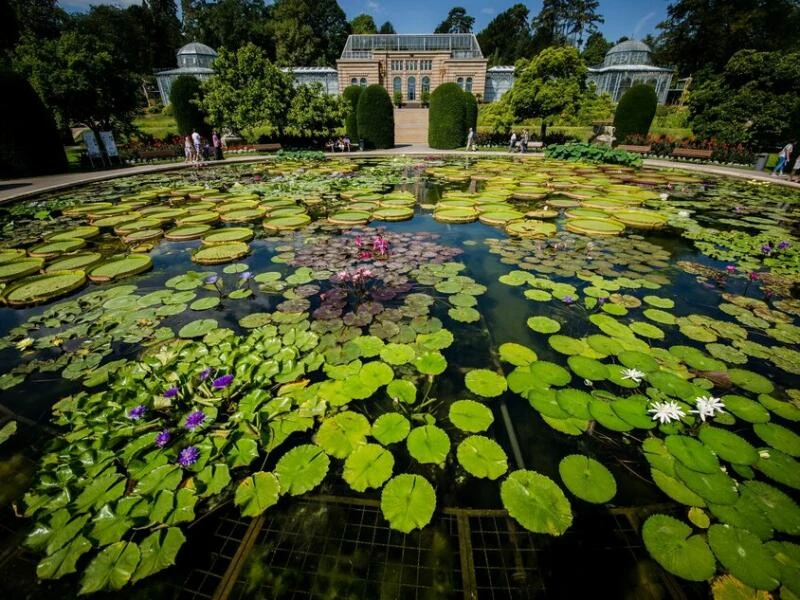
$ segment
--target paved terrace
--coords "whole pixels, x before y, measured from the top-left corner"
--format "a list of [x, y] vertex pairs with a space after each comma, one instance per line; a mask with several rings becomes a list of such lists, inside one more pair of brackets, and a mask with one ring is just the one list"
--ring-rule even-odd
[[[85, 184], [128, 176], [182, 169], [194, 169], [199, 167], [195, 164], [180, 162], [163, 163], [135, 166], [92, 172], [71, 173], [7, 180], [0, 180], [0, 204], [31, 197], [42, 193], [61, 190]], [[800, 190], [800, 183], [791, 182], [784, 178], [773, 177], [770, 172], [758, 172], [749, 169], [658, 159], [644, 159], [643, 165], [658, 168], [675, 168], [709, 174], [734, 177], [778, 184]], [[407, 145], [388, 150], [328, 154], [328, 156], [340, 158], [355, 158], [405, 155], [426, 156], [463, 156], [493, 158], [524, 156], [524, 160], [539, 160], [543, 158], [543, 153], [513, 154], [502, 151], [481, 151], [468, 153], [456, 150], [435, 150], [423, 145]], [[212, 161], [202, 164], [208, 166], [215, 166], [219, 164], [258, 162], [269, 156], [249, 154], [230, 157], [222, 161]]]

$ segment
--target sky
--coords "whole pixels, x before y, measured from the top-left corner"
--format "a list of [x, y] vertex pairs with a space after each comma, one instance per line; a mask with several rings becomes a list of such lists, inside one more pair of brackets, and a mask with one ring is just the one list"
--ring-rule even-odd
[[[453, 6], [463, 6], [469, 15], [476, 18], [474, 31], [478, 32], [485, 27], [493, 17], [514, 5], [516, 0], [497, 1], [493, 0], [339, 0], [339, 4], [345, 12], [349, 20], [362, 13], [371, 14], [379, 27], [386, 20], [391, 21], [398, 33], [422, 33], [431, 32], [442, 21]], [[639, 39], [650, 33], [654, 33], [657, 24], [665, 19], [668, 0], [600, 0], [599, 12], [606, 20], [600, 27], [601, 32], [612, 42], [623, 36]], [[141, 4], [141, 0], [58, 0], [61, 7], [71, 12], [88, 10], [88, 5], [107, 4], [124, 7], [134, 4]], [[541, 0], [522, 2], [529, 8], [531, 16], [535, 16], [541, 8]]]

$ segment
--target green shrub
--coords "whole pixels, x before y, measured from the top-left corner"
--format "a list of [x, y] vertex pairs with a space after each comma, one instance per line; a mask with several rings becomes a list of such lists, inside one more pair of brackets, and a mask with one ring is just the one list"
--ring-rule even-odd
[[422, 91], [420, 99], [421, 99], [421, 103], [423, 107], [427, 107], [429, 105], [430, 101], [430, 92], [428, 91]]
[[367, 148], [381, 149], [392, 148], [394, 144], [394, 119], [393, 106], [388, 93], [384, 87], [376, 83], [365, 88], [359, 97], [357, 109], [357, 123], [359, 138], [364, 140]]
[[475, 96], [470, 92], [465, 92], [466, 125], [467, 129], [471, 128], [477, 131], [478, 106]]
[[349, 86], [343, 90], [343, 98], [347, 103], [349, 111], [345, 121], [345, 127], [347, 135], [353, 143], [357, 143], [359, 139], [357, 121], [357, 107], [359, 98], [363, 90], [362, 86]]
[[67, 159], [54, 118], [27, 80], [18, 74], [3, 71], [0, 75], [0, 129], [3, 133], [3, 141], [0, 145], [0, 175], [5, 177], [34, 175], [64, 172], [68, 169]]
[[200, 98], [200, 83], [195, 77], [188, 75], [181, 75], [173, 82], [170, 92], [170, 102], [176, 122], [179, 134], [183, 136], [191, 134], [194, 129], [203, 135], [208, 136], [209, 128], [205, 121], [205, 113], [192, 101]]
[[444, 149], [452, 149], [465, 145], [468, 127], [465, 93], [456, 83], [446, 83], [437, 87], [431, 94], [429, 116], [428, 143], [431, 148]]
[[550, 158], [578, 162], [585, 162], [614, 164], [628, 166], [640, 166], [642, 162], [641, 157], [628, 152], [597, 145], [592, 145], [584, 143], [569, 143], [558, 145], [548, 145], [545, 150], [545, 157]]
[[632, 87], [623, 95], [618, 104], [614, 119], [615, 135], [619, 143], [624, 143], [626, 138], [631, 135], [647, 135], [654, 117], [658, 101], [654, 88], [648, 85], [638, 84]]
[[161, 114], [165, 116], [174, 116], [174, 112], [173, 107], [171, 103], [167, 103], [161, 110]]
[[393, 92], [393, 102], [395, 106], [400, 107], [402, 106], [402, 92], [398, 90]]

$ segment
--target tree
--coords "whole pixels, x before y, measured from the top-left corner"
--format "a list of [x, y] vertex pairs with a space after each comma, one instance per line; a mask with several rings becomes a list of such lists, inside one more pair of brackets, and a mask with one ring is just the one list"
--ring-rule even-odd
[[69, 18], [68, 14], [59, 7], [57, 0], [9, 0], [10, 5], [15, 14], [21, 36], [30, 35], [38, 39], [52, 39], [57, 38]]
[[73, 15], [70, 26], [81, 36], [88, 36], [96, 38], [109, 50], [121, 69], [136, 74], [151, 74], [154, 65], [150, 49], [150, 35], [148, 31], [149, 13], [140, 6], [133, 5], [126, 10], [106, 5], [91, 6], [89, 13]]
[[378, 32], [376, 25], [372, 16], [365, 14], [360, 14], [353, 19], [350, 24], [351, 28], [353, 34], [377, 34]]
[[193, 15], [187, 35], [188, 39], [201, 41], [214, 48], [224, 47], [235, 51], [247, 43], [252, 43], [267, 50], [270, 57], [274, 57], [274, 43], [269, 28], [269, 10], [262, 0], [220, 0], [214, 3], [198, 2], [193, 3]]
[[465, 8], [456, 6], [450, 10], [446, 19], [435, 28], [434, 33], [471, 33], [475, 21], [474, 17], [468, 16]]
[[591, 34], [597, 31], [597, 24], [604, 24], [604, 18], [596, 12], [600, 3], [596, 0], [568, 0], [566, 3], [566, 19], [568, 23], [568, 34], [575, 43], [578, 48], [582, 47], [585, 33]]
[[529, 55], [531, 51], [532, 37], [529, 21], [529, 12], [526, 6], [518, 3], [495, 17], [482, 31], [477, 34], [477, 39], [484, 54], [488, 59], [490, 65], [512, 65], [519, 59]]
[[395, 34], [396, 32], [391, 22], [387, 21], [381, 25], [379, 32], [381, 34]]
[[347, 101], [342, 98], [328, 94], [320, 83], [313, 83], [309, 85], [301, 85], [296, 88], [289, 113], [289, 124], [300, 132], [312, 135], [321, 135], [327, 138], [331, 136], [333, 131], [341, 127], [348, 114], [349, 108]]
[[720, 73], [730, 58], [739, 50], [748, 49], [763, 51], [793, 50], [796, 42], [796, 33], [800, 27], [800, 4], [795, 0], [677, 0], [668, 6], [667, 19], [658, 25], [667, 61], [677, 66], [681, 74]]
[[517, 77], [511, 90], [502, 98], [504, 102], [507, 95], [511, 109], [518, 120], [529, 118], [542, 118], [541, 139], [545, 136], [548, 122], [565, 110], [575, 110], [585, 88], [585, 77], [587, 70], [577, 50], [572, 47], [552, 47], [544, 50], [529, 62], [524, 60], [517, 62]]
[[342, 9], [335, 0], [276, 0], [273, 10], [272, 33], [276, 42], [276, 61], [283, 66], [313, 65], [324, 66], [334, 65], [336, 60], [340, 55], [350, 31], [350, 26]]
[[147, 27], [150, 33], [149, 41], [152, 67], [165, 67], [173, 64], [176, 51], [182, 44], [181, 24], [179, 19], [175, 0], [144, 0], [143, 5], [148, 12], [149, 20]]
[[597, 23], [604, 23], [603, 17], [596, 12], [600, 2], [593, 0], [543, 0], [542, 8], [533, 21], [535, 46], [542, 49], [550, 46], [571, 43], [578, 47], [582, 45], [584, 34], [595, 32]]
[[115, 59], [114, 50], [110, 45], [94, 36], [72, 30], [63, 32], [56, 40], [36, 40], [29, 37], [18, 45], [14, 59], [14, 69], [27, 78], [54, 116], [59, 127], [65, 128], [75, 124], [83, 124], [96, 132], [116, 126], [125, 129], [130, 127], [139, 99], [137, 93], [138, 77], [129, 71]]
[[172, 107], [179, 134], [185, 136], [196, 130], [208, 138], [208, 126], [205, 120], [206, 115], [199, 105], [201, 94], [200, 81], [191, 75], [180, 75], [173, 83], [170, 89], [169, 103]]
[[629, 136], [637, 136], [642, 137], [647, 135], [655, 115], [658, 100], [654, 88], [645, 84], [637, 84], [628, 89], [620, 100], [615, 113], [613, 123], [615, 130], [614, 134], [619, 142], [626, 143]]
[[584, 62], [589, 66], [594, 66], [602, 64], [605, 58], [606, 53], [610, 50], [613, 44], [607, 41], [601, 32], [594, 32], [589, 37], [583, 50], [582, 55]]
[[364, 88], [357, 85], [345, 87], [342, 95], [344, 99], [348, 104], [348, 114], [345, 122], [346, 134], [354, 143], [359, 139], [357, 119], [357, 108], [360, 95]]
[[741, 50], [732, 56], [720, 75], [707, 79], [692, 90], [689, 103], [689, 111], [693, 131], [699, 138], [713, 138], [724, 143], [736, 144], [741, 143], [752, 147], [770, 149], [785, 143], [800, 131], [800, 106], [796, 100], [800, 95], [800, 52], [761, 52], [753, 50]]
[[284, 134], [294, 92], [292, 76], [282, 71], [269, 60], [265, 51], [249, 43], [234, 51], [221, 48], [214, 64], [216, 75], [201, 82], [203, 108], [215, 125], [228, 127], [239, 133], [266, 124], [278, 129], [280, 137]]
[[394, 111], [391, 100], [385, 88], [377, 83], [365, 88], [359, 97], [357, 111], [357, 120], [359, 139], [364, 141], [367, 148], [384, 149], [394, 147]]

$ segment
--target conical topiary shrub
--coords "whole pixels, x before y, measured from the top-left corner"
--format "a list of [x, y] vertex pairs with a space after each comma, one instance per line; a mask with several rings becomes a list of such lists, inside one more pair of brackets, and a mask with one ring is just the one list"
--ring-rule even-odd
[[347, 104], [348, 112], [345, 123], [345, 130], [352, 143], [357, 144], [359, 139], [357, 120], [357, 111], [358, 101], [363, 90], [360, 86], [353, 85], [344, 89], [343, 93], [343, 97]]
[[375, 84], [365, 88], [359, 96], [357, 108], [357, 117], [358, 139], [364, 140], [366, 149], [385, 149], [394, 147], [394, 109], [388, 93], [383, 86]]
[[428, 143], [431, 148], [444, 149], [452, 149], [465, 145], [468, 127], [465, 93], [456, 83], [446, 83], [437, 87], [431, 95], [429, 113]]
[[632, 87], [623, 95], [618, 104], [614, 118], [615, 136], [618, 143], [625, 143], [626, 138], [633, 135], [647, 136], [655, 114], [658, 101], [654, 88], [644, 84], [637, 84]]
[[465, 98], [466, 122], [466, 128], [473, 128], [473, 130], [477, 130], [478, 104], [475, 96], [470, 92], [466, 91], [464, 92]]

